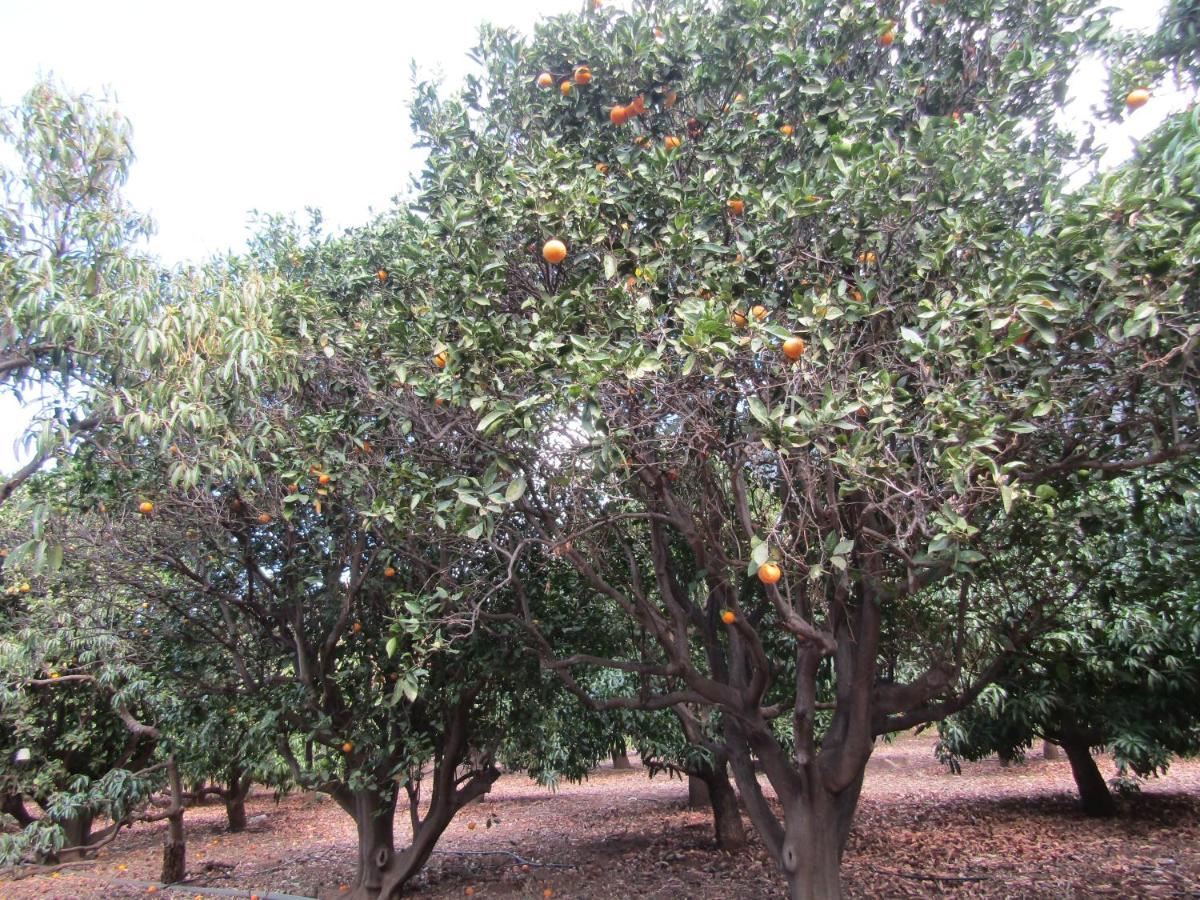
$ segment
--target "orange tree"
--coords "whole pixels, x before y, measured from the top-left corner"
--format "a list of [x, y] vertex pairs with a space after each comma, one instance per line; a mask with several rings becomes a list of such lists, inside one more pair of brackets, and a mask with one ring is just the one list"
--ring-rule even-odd
[[[1121, 47], [1106, 117], [1125, 116], [1125, 96], [1153, 76], [1133, 39], [1115, 36], [1093, 2], [818, 3], [738, 0], [716, 3], [640, 3], [630, 14], [604, 6], [541, 23], [532, 39], [487, 29], [475, 54], [486, 72], [453, 98], [419, 89], [413, 116], [429, 155], [416, 204], [426, 236], [405, 246], [392, 277], [414, 315], [399, 322], [389, 352], [409, 361], [400, 380], [412, 390], [443, 393], [475, 414], [473, 454], [486, 453], [509, 479], [504, 510], [491, 512], [475, 488], [457, 493], [462, 531], [500, 559], [501, 584], [518, 591], [525, 630], [560, 674], [610, 666], [635, 675], [637, 689], [600, 705], [649, 709], [717, 707], [734, 772], [754, 825], [798, 898], [839, 895], [839, 862], [875, 736], [944, 717], [978, 694], [999, 672], [1008, 649], [967, 672], [960, 657], [971, 618], [951, 609], [920, 671], [889, 684], [878, 667], [880, 629], [899, 603], [932, 582], [972, 571], [990, 518], [1021, 504], [1050, 504], [1080, 471], [1114, 473], [1156, 465], [1197, 450], [1194, 350], [1198, 325], [1195, 161], [1199, 140], [1196, 109], [1172, 117], [1126, 166], [1073, 184], [1096, 159], [1092, 141], [1060, 126], [1067, 83], [1077, 59]], [[542, 616], [527, 588], [555, 565], [571, 566], [587, 590], [546, 602], [593, 605], [634, 622], [644, 637], [627, 656], [562, 651], [538, 638]], [[781, 804], [777, 816], [753, 775], [756, 756]], [[583, 64], [591, 77], [564, 90], [538, 84], [564, 82]]]

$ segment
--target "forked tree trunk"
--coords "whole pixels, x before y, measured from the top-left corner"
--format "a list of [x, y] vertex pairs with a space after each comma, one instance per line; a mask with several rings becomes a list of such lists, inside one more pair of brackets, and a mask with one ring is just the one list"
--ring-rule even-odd
[[1060, 743], [1066, 753], [1079, 794], [1084, 814], [1094, 817], [1111, 817], [1117, 814], [1116, 804], [1100, 771], [1085, 739], [1064, 736]]

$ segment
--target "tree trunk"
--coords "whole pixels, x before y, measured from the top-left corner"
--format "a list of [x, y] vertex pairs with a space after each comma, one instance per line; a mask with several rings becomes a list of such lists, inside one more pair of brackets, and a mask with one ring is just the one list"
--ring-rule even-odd
[[94, 816], [91, 812], [83, 812], [78, 815], [58, 822], [65, 834], [65, 842], [63, 850], [48, 857], [47, 862], [65, 862], [83, 858], [92, 839], [91, 833]]
[[244, 831], [246, 827], [246, 820], [245, 801], [247, 797], [252, 783], [250, 777], [243, 775], [240, 767], [231, 767], [227, 788], [221, 793], [225, 804], [229, 832], [234, 833]]
[[1058, 745], [1048, 740], [1044, 740], [1042, 750], [1043, 758], [1047, 760], [1055, 760], [1060, 759], [1062, 754]]
[[617, 770], [628, 770], [634, 768], [628, 756], [627, 749], [623, 742], [612, 751], [612, 758], [613, 768]]
[[1078, 790], [1083, 810], [1086, 815], [1094, 817], [1111, 817], [1116, 815], [1117, 810], [1115, 802], [1085, 740], [1073, 737], [1064, 737], [1060, 743], [1067, 755]]
[[346, 787], [334, 792], [334, 798], [344, 810], [354, 818], [357, 830], [357, 867], [353, 897], [368, 900], [379, 896], [385, 873], [395, 858], [394, 835], [395, 792], [393, 787], [390, 793], [382, 795], [378, 790], [366, 789], [352, 791]]
[[812, 789], [797, 797], [785, 807], [786, 828], [781, 853], [781, 863], [787, 881], [790, 900], [840, 900], [840, 846], [839, 827], [844, 814], [839, 808], [841, 798], [832, 796], [816, 783]]
[[688, 774], [689, 810], [711, 809], [711, 798], [705, 781], [697, 775]]
[[4, 793], [0, 798], [0, 811], [13, 817], [22, 828], [32, 823], [36, 820], [25, 808], [22, 796], [18, 793]]
[[712, 806], [715, 836], [718, 845], [721, 849], [729, 851], [741, 849], [746, 845], [746, 833], [741, 817], [737, 796], [729, 780], [724, 761], [712, 769], [704, 781]]
[[170, 884], [184, 880], [186, 873], [186, 838], [183, 819], [185, 808], [182, 780], [173, 756], [168, 759], [168, 774], [171, 793], [171, 804], [167, 816], [168, 828], [164, 841], [160, 879], [163, 883]]

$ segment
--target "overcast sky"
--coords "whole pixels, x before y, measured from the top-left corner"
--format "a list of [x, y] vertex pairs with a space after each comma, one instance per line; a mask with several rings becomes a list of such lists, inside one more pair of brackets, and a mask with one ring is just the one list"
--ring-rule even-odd
[[[72, 92], [109, 93], [133, 124], [136, 159], [127, 193], [135, 207], [152, 215], [158, 227], [150, 248], [168, 262], [196, 259], [242, 244], [250, 211], [291, 212], [318, 206], [334, 228], [359, 223], [404, 189], [420, 161], [407, 122], [411, 61], [425, 74], [440, 73], [454, 86], [472, 66], [466, 55], [482, 20], [529, 30], [539, 17], [580, 9], [582, 0], [474, 0], [323, 3], [209, 0], [203, 3], [48, 0], [0, 0], [0, 33], [6, 37], [0, 60], [0, 104], [14, 105], [40, 74], [52, 74]], [[11, 399], [0, 397], [0, 473], [14, 468], [13, 442], [23, 418]], [[1120, 0], [1123, 24], [1153, 22], [1154, 1]], [[1157, 116], [1146, 109], [1132, 125], [1142, 134]], [[1084, 78], [1080, 87], [1099, 88], [1099, 78]], [[1076, 107], [1085, 115], [1089, 100]], [[1130, 142], [1120, 140], [1122, 156]]]

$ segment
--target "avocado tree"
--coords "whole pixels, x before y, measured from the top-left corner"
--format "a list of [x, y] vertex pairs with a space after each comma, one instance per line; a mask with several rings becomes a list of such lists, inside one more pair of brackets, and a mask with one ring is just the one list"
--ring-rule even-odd
[[[1167, 487], [1124, 479], [1094, 488], [1057, 511], [1055, 518], [1019, 516], [1005, 532], [1012, 539], [965, 589], [987, 595], [977, 603], [1016, 607], [1036, 601], [1047, 617], [1047, 629], [1012, 656], [995, 682], [970, 706], [940, 724], [940, 752], [955, 766], [958, 758], [977, 759], [996, 752], [1004, 759], [1020, 758], [1036, 737], [1060, 744], [1068, 757], [1085, 813], [1095, 816], [1113, 816], [1116, 805], [1090, 751], [1108, 747], [1121, 770], [1143, 778], [1165, 772], [1173, 755], [1191, 755], [1200, 750], [1200, 672], [1196, 651], [1200, 644], [1200, 565], [1195, 502]], [[1028, 594], [1055, 591], [1059, 595], [1034, 601]]]
[[[495, 556], [500, 580], [477, 601], [482, 612], [501, 591], [516, 590], [529, 639], [564, 679], [609, 667], [636, 676], [629, 695], [596, 699], [598, 708], [715, 708], [749, 817], [798, 898], [840, 895], [839, 864], [875, 736], [943, 718], [979, 695], [1044, 621], [1032, 607], [991, 659], [968, 666], [970, 608], [939, 612], [939, 638], [912, 677], [893, 680], [879, 666], [884, 623], [921, 589], [980, 564], [982, 530], [1012, 510], [1054, 504], [1043, 484], [1067, 494], [1081, 474], [1132, 472], [1196, 453], [1197, 208], [1190, 200], [1200, 142], [1196, 109], [1171, 117], [1126, 165], [1074, 187], [1073, 177], [1096, 160], [1092, 139], [1062, 128], [1060, 114], [1076, 59], [1114, 47], [1105, 14], [1093, 3], [827, 4], [735, 1], [647, 3], [628, 13], [603, 7], [541, 23], [532, 39], [486, 28], [476, 52], [485, 74], [452, 98], [421, 88], [413, 115], [429, 155], [416, 204], [425, 238], [405, 244], [390, 276], [414, 315], [396, 322], [392, 346], [409, 360], [396, 379], [413, 392], [444, 393], [475, 414], [475, 440], [460, 436], [464, 460], [486, 455], [509, 479], [508, 504], [494, 512], [473, 488], [457, 493], [460, 531]], [[587, 586], [575, 599], [635, 624], [644, 638], [618, 656], [557, 649], [527, 602], [550, 567], [563, 564]], [[1132, 69], [1123, 61], [1106, 115], [1120, 117]], [[777, 816], [754, 775], [756, 756], [781, 804]]]
[[31, 415], [30, 438], [35, 444], [27, 464], [0, 484], [1, 504], [59, 448], [71, 445], [109, 419], [92, 401], [129, 375], [130, 331], [146, 316], [154, 294], [146, 288], [150, 269], [139, 257], [136, 244], [149, 233], [150, 223], [127, 205], [121, 194], [132, 160], [129, 124], [107, 104], [86, 96], [73, 96], [49, 79], [36, 83], [19, 105], [0, 108], [0, 136], [5, 150], [0, 175], [0, 392], [17, 397]]

